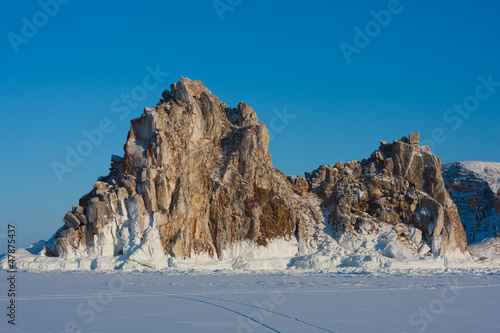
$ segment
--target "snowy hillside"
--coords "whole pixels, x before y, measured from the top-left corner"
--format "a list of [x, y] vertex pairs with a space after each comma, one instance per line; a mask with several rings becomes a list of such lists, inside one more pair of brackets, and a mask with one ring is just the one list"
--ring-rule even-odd
[[457, 206], [459, 213], [467, 235], [468, 244], [473, 244], [488, 238], [495, 236], [496, 224], [496, 220], [495, 195], [498, 199], [500, 188], [500, 163], [475, 161], [466, 161], [443, 164], [442, 168], [445, 184], [453, 200]]
[[[500, 188], [500, 163], [496, 162], [470, 161], [456, 162], [466, 169], [476, 174], [476, 176], [483, 180], [487, 182], [490, 187], [492, 191], [496, 193]], [[451, 165], [456, 163], [450, 163], [446, 165]]]
[[490, 238], [478, 243], [471, 245], [469, 248], [480, 261], [491, 262], [500, 262], [500, 238], [496, 237], [497, 238]]

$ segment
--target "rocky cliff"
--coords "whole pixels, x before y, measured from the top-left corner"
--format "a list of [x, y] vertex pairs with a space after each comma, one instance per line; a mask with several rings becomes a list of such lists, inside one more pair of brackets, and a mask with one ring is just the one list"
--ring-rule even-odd
[[[161, 251], [173, 257], [186, 257], [201, 253], [221, 257], [228, 245], [247, 240], [260, 246], [275, 238], [295, 241], [303, 221], [311, 218], [307, 205], [294, 194], [284, 174], [273, 167], [268, 149], [268, 132], [265, 124], [259, 122], [256, 114], [251, 107], [242, 102], [235, 109], [225, 105], [198, 81], [182, 78], [179, 82], [163, 93], [163, 98], [155, 108], [146, 108], [140, 118], [132, 120], [123, 158], [114, 155], [109, 175], [98, 180], [90, 193], [81, 198], [78, 205], [66, 214], [63, 220], [65, 227], [58, 231], [53, 247], [47, 251], [55, 256], [74, 257], [93, 255], [106, 256], [131, 255], [136, 251], [146, 251], [153, 257], [162, 255]], [[161, 239], [161, 247], [154, 243]]]
[[419, 147], [418, 132], [392, 143], [381, 142], [380, 148], [364, 161], [326, 165], [305, 176], [287, 177], [273, 166], [268, 149], [269, 138], [267, 129], [250, 106], [242, 102], [235, 108], [228, 107], [198, 81], [182, 78], [164, 92], [160, 101], [154, 108], [145, 108], [141, 118], [132, 119], [123, 157], [113, 156], [109, 175], [99, 178], [92, 189], [63, 218], [64, 225], [46, 245], [41, 255], [70, 259], [77, 257], [96, 258], [109, 257], [120, 258], [121, 263], [134, 262], [145, 266], [158, 267], [151, 262], [165, 261], [169, 258], [188, 258], [201, 255], [221, 259], [236, 258], [233, 246], [245, 243], [252, 249], [267, 248], [275, 241], [285, 242], [289, 248], [277, 247], [278, 255], [289, 258], [299, 255], [308, 255], [335, 248], [341, 252], [330, 252], [330, 257], [368, 250], [387, 257], [423, 256], [431, 253], [437, 256], [453, 251], [465, 252], [467, 243], [457, 210], [444, 186], [439, 159], [425, 147]]
[[427, 146], [419, 146], [419, 133], [410, 133], [409, 139], [405, 137], [392, 143], [381, 141], [379, 149], [373, 152], [370, 157], [359, 162], [354, 161], [344, 164], [340, 162], [334, 165], [324, 165], [311, 173], [306, 173], [306, 179], [293, 178], [295, 190], [301, 193], [307, 183], [312, 192], [321, 198], [322, 206], [326, 219], [333, 229], [336, 240], [354, 250], [368, 245], [365, 235], [381, 232], [383, 227], [392, 226], [392, 236], [397, 236], [398, 243], [386, 243], [378, 244], [381, 252], [390, 257], [399, 257], [409, 250], [422, 255], [431, 252], [436, 256], [456, 249], [465, 253], [467, 244], [465, 234], [457, 210], [444, 185], [439, 158], [430, 152]]

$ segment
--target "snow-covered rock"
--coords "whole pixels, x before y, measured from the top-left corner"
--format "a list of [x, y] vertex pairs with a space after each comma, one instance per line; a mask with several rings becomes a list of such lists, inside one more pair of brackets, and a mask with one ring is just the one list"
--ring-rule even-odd
[[456, 259], [467, 259], [465, 234], [455, 206], [444, 186], [439, 158], [424, 147], [419, 147], [419, 134], [415, 133], [389, 144], [382, 141], [379, 148], [368, 159], [322, 166], [310, 174], [287, 177], [273, 166], [268, 150], [269, 138], [266, 125], [259, 122], [253, 108], [242, 102], [232, 109], [220, 101], [202, 83], [181, 77], [180, 81], [162, 94], [163, 98], [154, 108], [145, 108], [141, 117], [132, 120], [123, 158], [113, 154], [109, 176], [100, 177], [92, 189], [63, 218], [64, 224], [47, 243], [42, 241], [19, 253], [16, 267], [28, 269], [161, 269], [171, 267], [274, 268], [297, 267], [321, 267], [330, 268], [348, 266], [371, 268], [421, 265], [423, 260], [427, 263], [442, 265]]
[[496, 237], [497, 238], [489, 238], [482, 241], [474, 244], [470, 246], [470, 250], [478, 261], [487, 264], [491, 266], [496, 266], [496, 267], [500, 266], [500, 238]]
[[318, 223], [321, 213], [312, 214], [314, 204], [297, 196], [285, 175], [273, 167], [268, 148], [269, 135], [265, 124], [261, 123], [252, 108], [242, 101], [236, 108], [230, 108], [213, 95], [201, 82], [181, 77], [179, 82], [163, 93], [163, 99], [153, 108], [145, 108], [141, 117], [132, 120], [123, 158], [113, 155], [109, 176], [100, 177], [91, 191], [79, 200], [79, 204], [66, 214], [63, 220], [64, 225], [40, 253], [64, 259], [118, 257], [117, 268], [126, 268], [138, 265], [155, 268], [167, 267], [170, 258], [188, 260], [192, 257], [224, 260], [240, 258], [252, 258], [249, 252], [258, 257], [281, 258], [297, 254], [299, 239], [303, 245], [309, 241], [305, 225]]
[[[323, 165], [311, 173], [306, 173], [306, 178], [310, 185], [310, 190], [322, 200], [321, 205], [325, 213], [325, 219], [333, 229], [334, 236], [341, 246], [353, 252], [361, 248], [370, 248], [367, 236], [376, 235], [379, 245], [380, 254], [393, 258], [403, 258], [420, 255], [418, 250], [423, 242], [430, 248], [434, 256], [440, 256], [456, 250], [466, 256], [467, 246], [465, 235], [457, 209], [446, 190], [441, 172], [440, 159], [426, 148], [419, 147], [419, 133], [410, 133], [410, 139], [404, 137], [389, 144], [382, 140], [378, 150], [371, 154], [370, 159], [364, 159], [360, 162], [352, 161], [345, 164], [338, 162], [334, 165]], [[390, 230], [390, 235], [384, 235], [381, 230]], [[381, 242], [385, 237], [386, 244], [382, 247]]]
[[468, 243], [473, 244], [494, 236], [499, 232], [500, 225], [497, 225], [499, 216], [500, 204], [500, 163], [471, 161], [443, 164], [443, 174], [446, 186], [452, 198], [456, 205], [466, 232]]

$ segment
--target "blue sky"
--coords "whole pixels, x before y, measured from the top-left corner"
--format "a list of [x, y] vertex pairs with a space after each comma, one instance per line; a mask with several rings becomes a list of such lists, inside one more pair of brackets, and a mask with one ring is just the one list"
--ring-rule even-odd
[[[152, 1], [111, 3], [100, 1], [59, 0], [66, 3], [48, 7], [49, 16], [36, 1], [9, 1], [0, 15], [0, 75], [1, 128], [3, 145], [1, 169], [3, 188], [0, 195], [1, 219], [5, 234], [7, 222], [18, 225], [18, 240], [21, 246], [49, 237], [62, 225], [61, 218], [89, 190], [100, 175], [107, 174], [111, 154], [122, 155], [130, 119], [139, 116], [144, 106], [154, 106], [164, 90], [181, 75], [201, 81], [226, 104], [234, 106], [242, 100], [252, 106], [262, 121], [269, 123], [276, 117], [270, 149], [274, 165], [287, 174], [302, 174], [323, 164], [362, 159], [378, 148], [379, 139], [390, 141], [417, 130], [444, 162], [463, 160], [499, 161], [500, 87], [494, 84], [500, 81], [499, 1], [464, 2], [411, 0], [392, 1], [276, 1], [220, 0], [216, 10], [213, 1]], [[95, 133], [103, 119], [112, 130], [95, 137], [97, 144], [91, 146], [87, 155], [59, 179], [53, 169], [54, 162], [65, 164], [67, 148], [76, 149], [86, 138], [82, 131]], [[127, 106], [129, 115], [123, 120], [112, 103], [135, 90], [136, 107]], [[147, 69], [170, 73], [154, 88], [140, 90], [148, 73]], [[340, 47], [341, 43], [357, 50], [347, 60]], [[453, 111], [453, 105], [467, 104], [460, 113]], [[280, 122], [277, 113], [290, 115]], [[378, 14], [381, 23], [376, 23], [372, 11]]]

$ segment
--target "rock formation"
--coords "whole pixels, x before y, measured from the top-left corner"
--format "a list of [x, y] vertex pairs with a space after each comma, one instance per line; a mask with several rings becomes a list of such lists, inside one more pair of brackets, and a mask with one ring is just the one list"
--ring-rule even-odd
[[410, 133], [409, 139], [405, 137], [390, 144], [380, 141], [380, 148], [372, 153], [370, 158], [346, 163], [339, 162], [335, 165], [324, 165], [311, 173], [307, 173], [305, 179], [292, 181], [297, 194], [302, 192], [306, 178], [311, 190], [321, 198], [323, 208], [327, 215], [327, 221], [333, 227], [336, 237], [340, 241], [347, 235], [351, 241], [362, 240], [361, 235], [377, 232], [384, 223], [397, 226], [394, 230], [398, 236], [399, 241], [409, 249], [425, 253], [431, 250], [435, 256], [457, 249], [465, 253], [467, 244], [465, 234], [457, 210], [444, 185], [439, 158], [430, 152], [427, 146], [419, 147], [419, 133]]
[[[95, 185], [63, 219], [64, 225], [43, 250], [46, 255], [65, 258], [114, 256], [137, 262], [142, 258], [161, 259], [166, 257], [187, 258], [198, 254], [223, 259], [228, 248], [242, 242], [264, 247], [274, 240], [284, 240], [291, 244], [301, 253], [314, 253], [325, 239], [324, 220], [333, 228], [336, 240], [341, 244], [347, 239], [361, 247], [365, 246], [359, 236], [367, 234], [377, 236], [383, 226], [392, 225], [391, 234], [411, 252], [422, 255], [431, 251], [436, 256], [452, 250], [466, 251], [465, 235], [455, 206], [444, 186], [439, 159], [425, 147], [420, 147], [418, 133], [411, 133], [409, 139], [396, 140], [391, 144], [382, 141], [379, 149], [364, 161], [324, 166], [304, 177], [298, 176], [288, 177], [273, 167], [268, 149], [269, 136], [265, 124], [259, 122], [256, 114], [251, 107], [241, 101], [236, 108], [227, 107], [200, 82], [182, 78], [162, 94], [163, 99], [153, 108], [145, 108], [141, 118], [132, 119], [123, 157], [113, 156], [109, 175], [99, 178]], [[398, 257], [392, 243], [383, 255]]]
[[[242, 102], [235, 108], [229, 108], [198, 81], [183, 78], [162, 94], [163, 98], [155, 108], [146, 108], [140, 118], [133, 119], [125, 147], [125, 157], [113, 156], [109, 176], [99, 178], [91, 192], [80, 199], [79, 204], [64, 216], [65, 227], [57, 232], [51, 253], [57, 256], [70, 257], [96, 254], [103, 256], [131, 254], [145, 242], [161, 241], [161, 248], [172, 257], [189, 257], [193, 254], [202, 253], [220, 257], [228, 245], [248, 239], [258, 245], [266, 245], [269, 240], [280, 238], [291, 240], [300, 234], [301, 221], [308, 218], [305, 205], [293, 192], [285, 175], [273, 167], [268, 149], [269, 136], [265, 124], [259, 122], [256, 114], [251, 107]], [[151, 245], [143, 250], [151, 252], [151, 248], [160, 248]]]

